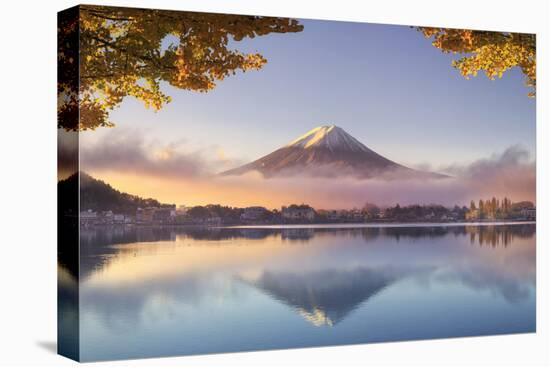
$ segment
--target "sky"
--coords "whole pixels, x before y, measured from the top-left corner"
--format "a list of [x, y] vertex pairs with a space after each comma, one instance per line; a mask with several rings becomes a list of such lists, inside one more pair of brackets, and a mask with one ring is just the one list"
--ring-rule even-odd
[[[234, 167], [267, 154], [317, 126], [324, 125], [337, 125], [379, 154], [405, 165], [438, 171], [463, 170], [482, 161], [498, 162], [508, 149], [519, 151], [523, 159], [531, 163], [535, 156], [535, 99], [528, 98], [523, 74], [516, 68], [505, 73], [502, 79], [490, 80], [483, 75], [466, 80], [450, 63], [457, 56], [442, 53], [412, 27], [360, 23], [301, 20], [305, 30], [299, 33], [273, 34], [233, 43], [234, 47], [244, 52], [259, 52], [269, 61], [261, 70], [239, 73], [220, 82], [212, 92], [202, 93], [180, 90], [164, 85], [164, 90], [173, 100], [158, 112], [148, 110], [138, 101], [128, 98], [110, 115], [117, 127], [81, 133], [83, 170], [87, 169], [86, 160], [94, 161], [94, 155], [106, 153], [105, 143], [121, 161], [130, 156], [114, 148], [126, 147], [126, 153], [134, 154], [132, 162], [120, 166], [132, 166], [127, 176], [119, 169], [109, 170], [96, 162], [90, 164], [89, 171], [119, 184], [124, 188], [157, 197], [161, 178], [155, 163], [179, 156], [166, 170], [180, 170], [191, 175], [207, 170], [220, 171]], [[136, 177], [150, 171], [156, 174], [147, 188], [137, 186]], [[176, 174], [168, 177], [172, 185], [184, 191], [176, 181], [182, 178]], [[164, 198], [179, 202], [182, 198], [174, 192]], [[116, 159], [111, 156], [101, 162], [108, 163]], [[143, 165], [151, 165], [152, 170], [141, 169]], [[135, 154], [143, 155], [141, 163]]]

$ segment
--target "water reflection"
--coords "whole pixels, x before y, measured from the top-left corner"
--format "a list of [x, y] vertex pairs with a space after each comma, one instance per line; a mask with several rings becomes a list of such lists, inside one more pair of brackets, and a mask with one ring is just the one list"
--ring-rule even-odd
[[[217, 352], [439, 337], [534, 331], [535, 255], [535, 225], [486, 226], [339, 228], [161, 228], [130, 227], [85, 229], [81, 231], [81, 357], [90, 360], [135, 356], [137, 349], [145, 356]], [[156, 340], [154, 344], [142, 340]]]
[[276, 300], [283, 302], [293, 308], [308, 321], [315, 326], [332, 326], [344, 319], [347, 315], [361, 304], [366, 301], [403, 276], [404, 272], [394, 269], [375, 269], [357, 268], [352, 270], [343, 271], [335, 270], [322, 270], [303, 274], [299, 273], [285, 272], [278, 273], [267, 271], [251, 284], [264, 291]]
[[[511, 244], [514, 238], [527, 239], [533, 238], [535, 233], [535, 225], [525, 224], [526, 225], [462, 226], [401, 227], [341, 228], [228, 228], [206, 227], [187, 228], [169, 227], [132, 227], [126, 226], [81, 228], [80, 233], [81, 274], [86, 275], [101, 265], [108, 256], [118, 254], [122, 250], [112, 246], [125, 244], [161, 242], [174, 242], [184, 239], [215, 241], [247, 239], [265, 239], [269, 237], [278, 237], [282, 240], [297, 243], [310, 241], [315, 236], [325, 236], [361, 238], [367, 241], [374, 240], [381, 236], [394, 239], [398, 241], [403, 238], [408, 239], [436, 238], [452, 235], [456, 237], [468, 235], [471, 244], [496, 247], [501, 246], [506, 247]], [[71, 242], [67, 245], [74, 246]]]

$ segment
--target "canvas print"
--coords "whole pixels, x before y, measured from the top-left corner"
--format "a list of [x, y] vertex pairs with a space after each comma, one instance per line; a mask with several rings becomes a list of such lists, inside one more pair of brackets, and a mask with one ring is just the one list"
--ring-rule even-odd
[[155, 357], [535, 332], [536, 178], [535, 167], [536, 35], [496, 30], [475, 30], [164, 10], [82, 5], [58, 13], [58, 280], [58, 353], [82, 361]]

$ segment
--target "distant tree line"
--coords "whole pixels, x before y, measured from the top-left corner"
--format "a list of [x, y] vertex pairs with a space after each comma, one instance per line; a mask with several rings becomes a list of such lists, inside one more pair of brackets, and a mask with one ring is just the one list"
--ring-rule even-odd
[[[89, 210], [101, 212], [110, 210], [117, 213], [135, 215], [138, 208], [155, 207], [175, 207], [174, 205], [161, 203], [154, 199], [141, 197], [118, 191], [105, 182], [94, 178], [84, 172], [75, 173], [66, 179], [59, 182], [58, 185], [59, 195], [68, 195], [72, 192], [79, 192], [80, 202], [80, 210], [83, 211]], [[65, 213], [67, 209], [59, 207], [60, 214]]]
[[448, 208], [441, 205], [434, 204], [426, 205], [419, 205], [417, 204], [405, 206], [401, 206], [398, 204], [393, 207], [389, 207], [383, 211], [382, 219], [385, 219], [404, 222], [420, 220], [431, 221], [441, 221], [464, 220], [468, 209], [465, 207], [454, 206], [453, 208]]
[[[469, 207], [463, 206], [446, 207], [438, 204], [421, 205], [417, 204], [403, 206], [399, 204], [383, 208], [368, 202], [361, 208], [334, 210], [315, 209], [307, 204], [292, 204], [279, 210], [273, 210], [258, 206], [242, 208], [212, 204], [195, 206], [178, 210], [174, 204], [165, 204], [153, 199], [146, 199], [119, 191], [102, 181], [94, 178], [83, 172], [74, 174], [65, 180], [58, 182], [59, 196], [80, 196], [80, 211], [110, 211], [135, 217], [138, 208], [172, 208], [175, 215], [166, 219], [175, 224], [229, 224], [252, 223], [262, 224], [301, 223], [350, 223], [373, 222], [454, 222], [484, 220], [511, 220], [534, 219], [535, 206], [531, 201], [512, 202], [509, 198], [497, 199], [496, 197], [476, 202], [472, 200]], [[61, 201], [59, 213], [64, 215], [77, 216], [72, 207], [64, 208]]]
[[479, 199], [477, 207], [475, 201], [471, 201], [468, 213], [468, 219], [476, 219], [485, 220], [483, 219], [494, 220], [511, 219], [523, 216], [526, 209], [534, 209], [535, 207], [533, 203], [529, 201], [524, 201], [513, 203], [509, 198], [505, 197], [501, 200], [493, 197], [490, 199]]

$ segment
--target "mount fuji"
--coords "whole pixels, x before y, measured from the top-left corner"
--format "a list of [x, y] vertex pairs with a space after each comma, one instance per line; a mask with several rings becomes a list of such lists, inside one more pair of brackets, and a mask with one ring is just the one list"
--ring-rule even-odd
[[247, 164], [221, 173], [223, 175], [240, 175], [253, 171], [257, 171], [267, 178], [273, 177], [302, 175], [324, 177], [330, 177], [353, 176], [359, 178], [370, 178], [379, 177], [387, 179], [416, 178], [443, 178], [448, 176], [440, 174], [415, 170], [399, 164], [384, 157], [370, 149], [338, 126], [330, 125], [317, 127], [273, 152]]

